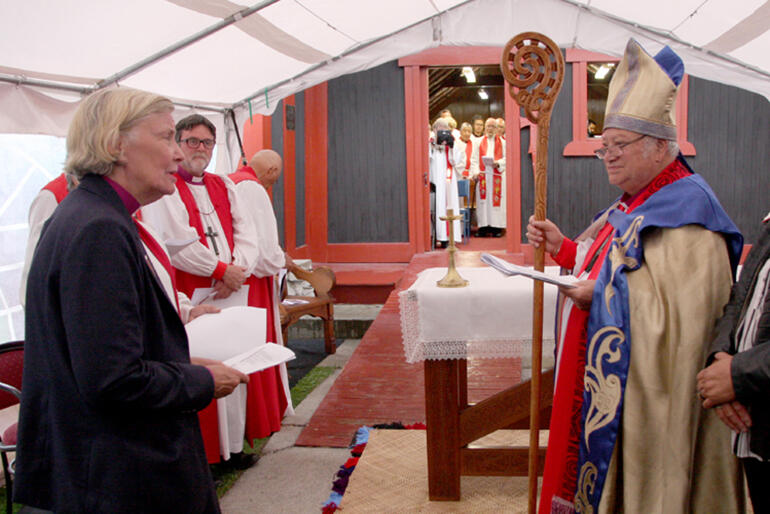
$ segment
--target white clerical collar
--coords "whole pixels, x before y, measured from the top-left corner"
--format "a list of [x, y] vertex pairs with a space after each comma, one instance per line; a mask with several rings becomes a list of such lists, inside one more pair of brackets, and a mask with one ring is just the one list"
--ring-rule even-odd
[[205, 173], [200, 176], [194, 176], [180, 165], [178, 167], [177, 173], [180, 178], [189, 184], [198, 185], [202, 185], [204, 182], [204, 177]]

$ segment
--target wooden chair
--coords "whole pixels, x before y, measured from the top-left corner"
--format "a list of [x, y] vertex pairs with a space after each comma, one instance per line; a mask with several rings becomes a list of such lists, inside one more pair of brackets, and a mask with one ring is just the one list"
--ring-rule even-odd
[[[336, 352], [334, 325], [334, 299], [329, 293], [335, 284], [336, 279], [333, 271], [326, 267], [319, 267], [311, 271], [307, 271], [293, 264], [287, 269], [299, 279], [307, 281], [313, 287], [315, 296], [287, 296], [284, 289], [281, 295], [282, 301], [279, 306], [280, 318], [284, 344], [287, 342], [288, 327], [305, 315], [311, 315], [322, 319], [324, 327], [325, 349], [326, 353], [331, 354]], [[283, 302], [288, 299], [289, 305]]]

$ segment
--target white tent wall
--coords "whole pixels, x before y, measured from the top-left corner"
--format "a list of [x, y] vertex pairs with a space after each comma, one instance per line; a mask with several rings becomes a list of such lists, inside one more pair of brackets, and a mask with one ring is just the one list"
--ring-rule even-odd
[[[0, 24], [0, 133], [66, 135], [68, 124], [82, 96], [102, 87], [137, 87], [165, 95], [176, 102], [175, 120], [194, 112], [207, 116], [217, 126], [217, 173], [229, 173], [238, 167], [240, 151], [236, 134], [251, 113], [270, 115], [284, 98], [337, 77], [369, 69], [436, 46], [503, 46], [512, 36], [524, 31], [541, 31], [563, 48], [578, 48], [620, 57], [631, 36], [653, 54], [668, 43], [683, 59], [688, 74], [755, 92], [770, 100], [770, 0], [555, 0], [310, 0], [266, 0], [246, 6], [226, 0], [70, 0], [27, 0], [5, 7]], [[61, 141], [25, 151], [20, 173], [6, 173], [0, 185], [0, 241], [17, 241], [26, 233], [26, 209], [38, 188], [60, 171], [60, 156], [44, 165], [35, 161], [35, 153], [62, 146]], [[19, 253], [6, 245], [0, 265], [0, 335], [23, 335], [17, 298]], [[236, 122], [233, 126], [228, 108], [235, 112]]]

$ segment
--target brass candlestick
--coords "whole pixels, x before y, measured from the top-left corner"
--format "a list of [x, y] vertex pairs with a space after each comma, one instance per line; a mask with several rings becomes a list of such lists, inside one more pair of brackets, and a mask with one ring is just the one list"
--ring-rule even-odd
[[462, 219], [462, 215], [454, 215], [453, 209], [449, 208], [445, 217], [438, 218], [443, 221], [449, 221], [449, 244], [447, 249], [449, 256], [448, 269], [446, 274], [441, 280], [437, 281], [437, 286], [449, 288], [460, 287], [464, 287], [468, 285], [469, 281], [461, 277], [457, 271], [455, 265], [455, 256], [456, 248], [454, 238], [453, 221]]

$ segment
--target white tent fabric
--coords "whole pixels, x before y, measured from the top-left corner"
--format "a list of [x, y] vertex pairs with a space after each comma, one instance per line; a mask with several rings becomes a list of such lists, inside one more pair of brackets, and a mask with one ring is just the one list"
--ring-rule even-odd
[[758, 0], [544, 0], [264, 0], [249, 7], [226, 0], [66, 0], [25, 0], [5, 9], [0, 24], [0, 132], [65, 135], [69, 118], [80, 96], [102, 87], [131, 86], [167, 95], [186, 109], [209, 114], [223, 128], [226, 109], [233, 109], [241, 122], [251, 113], [271, 114], [280, 99], [341, 75], [356, 72], [436, 46], [502, 46], [514, 35], [524, 31], [542, 31], [564, 48], [581, 48], [620, 57], [629, 37], [635, 37], [651, 54], [667, 43], [682, 56], [689, 74], [747, 89], [770, 97], [770, 0]]

